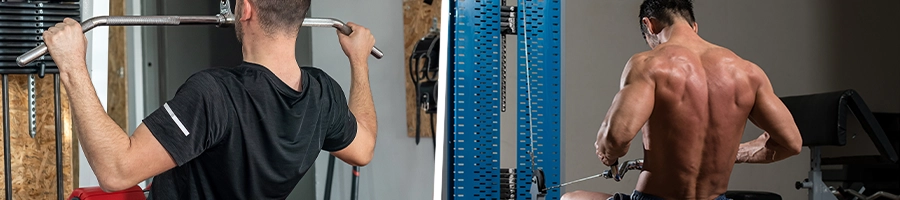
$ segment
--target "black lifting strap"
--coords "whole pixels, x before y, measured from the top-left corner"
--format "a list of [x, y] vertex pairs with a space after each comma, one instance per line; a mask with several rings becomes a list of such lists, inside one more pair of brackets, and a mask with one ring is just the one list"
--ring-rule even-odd
[[[434, 126], [433, 119], [437, 109], [436, 105], [437, 79], [438, 63], [437, 59], [439, 54], [439, 36], [435, 31], [418, 41], [409, 59], [409, 74], [410, 78], [413, 83], [416, 94], [416, 106], [422, 109], [431, 116], [429, 120], [432, 126], [432, 133], [434, 133]], [[415, 142], [419, 144], [421, 137], [421, 111], [416, 111], [416, 127], [415, 131], [416, 135]]]

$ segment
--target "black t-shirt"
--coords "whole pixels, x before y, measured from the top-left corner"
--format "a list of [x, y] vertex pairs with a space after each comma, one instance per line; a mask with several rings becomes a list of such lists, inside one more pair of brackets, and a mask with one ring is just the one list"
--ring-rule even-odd
[[178, 90], [175, 97], [144, 119], [145, 124], [160, 143], [173, 158], [178, 166], [154, 177], [150, 196], [155, 199], [285, 199], [314, 162], [320, 150], [337, 151], [349, 146], [356, 134], [356, 119], [349, 110], [346, 98], [340, 86], [322, 70], [311, 67], [302, 67], [301, 80], [302, 84], [300, 92], [294, 90], [283, 82], [264, 66], [246, 62], [237, 67], [226, 69], [208, 69], [192, 75]]

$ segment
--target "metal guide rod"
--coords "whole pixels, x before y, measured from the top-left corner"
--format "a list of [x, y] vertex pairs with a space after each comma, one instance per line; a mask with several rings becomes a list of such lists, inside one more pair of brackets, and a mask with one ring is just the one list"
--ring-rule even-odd
[[332, 186], [334, 174], [335, 156], [330, 154], [329, 155], [327, 170], [327, 173], [325, 186], [324, 195], [324, 200], [331, 200]]
[[360, 176], [359, 172], [360, 168], [359, 166], [353, 166], [352, 169], [353, 174], [351, 182], [351, 194], [350, 199], [353, 200], [359, 200], [359, 180]]
[[[102, 16], [94, 17], [82, 22], [82, 30], [86, 32], [98, 26], [167, 26], [190, 25], [215, 25], [218, 27], [227, 27], [233, 25], [235, 20], [227, 0], [223, 2], [220, 6], [221, 13], [214, 16]], [[352, 29], [343, 22], [337, 19], [331, 18], [306, 18], [301, 26], [312, 27], [332, 27], [338, 29], [344, 34], [348, 35], [352, 33]], [[23, 54], [16, 59], [17, 64], [22, 68], [39, 57], [47, 53], [47, 47], [43, 44]], [[374, 46], [370, 54], [380, 60], [384, 55], [382, 51]]]
[[12, 188], [10, 147], [10, 139], [9, 104], [9, 96], [10, 94], [8, 88], [8, 74], [2, 74], [3, 106], [3, 119], [4, 123], [3, 127], [4, 131], [4, 162], [5, 166], [4, 167], [5, 189], [5, 193], [6, 199], [12, 199]]
[[62, 133], [61, 102], [60, 81], [59, 74], [54, 75], [54, 92], [55, 116], [56, 148], [56, 159], [57, 187], [57, 193], [58, 191], [57, 199], [62, 200], [64, 197], [64, 190], [63, 167], [64, 167], [63, 163], [62, 154], [63, 156], [62, 147]]

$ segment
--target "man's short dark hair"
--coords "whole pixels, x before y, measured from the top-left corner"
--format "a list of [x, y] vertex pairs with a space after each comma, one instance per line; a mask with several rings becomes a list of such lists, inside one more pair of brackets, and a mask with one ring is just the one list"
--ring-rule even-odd
[[645, 0], [640, 7], [639, 22], [641, 26], [642, 36], [646, 36], [649, 31], [645, 25], [640, 21], [645, 17], [650, 18], [654, 18], [660, 21], [664, 26], [668, 26], [674, 23], [674, 17], [682, 17], [692, 26], [695, 21], [693, 9], [692, 0]]
[[265, 32], [272, 33], [282, 32], [291, 33], [297, 33], [301, 24], [305, 18], [310, 6], [310, 0], [250, 0], [256, 7], [261, 26]]

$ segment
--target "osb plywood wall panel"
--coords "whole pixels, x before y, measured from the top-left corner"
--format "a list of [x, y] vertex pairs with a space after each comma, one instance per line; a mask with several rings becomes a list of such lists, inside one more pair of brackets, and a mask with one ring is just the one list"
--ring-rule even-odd
[[[36, 94], [37, 132], [35, 138], [30, 137], [28, 128], [27, 83], [27, 75], [10, 75], [9, 84], [10, 144], [13, 199], [55, 199], [57, 194], [55, 112], [54, 99], [54, 75], [47, 75], [44, 79], [36, 78]], [[72, 120], [68, 99], [63, 89], [61, 96], [63, 127], [62, 131], [64, 186], [64, 196], [68, 196], [73, 190], [73, 159]], [[0, 199], [4, 199], [6, 190], [3, 180], [5, 180], [3, 165], [0, 165]], [[5, 161], [6, 157], [0, 152], [0, 157]], [[0, 115], [0, 123], [4, 117]], [[0, 145], [4, 138], [0, 137]]]
[[421, 123], [420, 132], [422, 137], [432, 137], [432, 128], [429, 121], [431, 115], [426, 113], [416, 106], [416, 92], [414, 88], [414, 84], [409, 77], [409, 58], [417, 42], [429, 32], [433, 24], [433, 19], [436, 18], [440, 21], [440, 10], [441, 0], [434, 0], [431, 5], [426, 4], [421, 0], [403, 0], [404, 16], [404, 45], [405, 49], [404, 66], [404, 74], [406, 77], [406, 105], [408, 136], [415, 137], [416, 123], [416, 112], [420, 112], [421, 116]]
[[[127, 95], [126, 90], [127, 84], [126, 57], [125, 50], [126, 46], [125, 35], [125, 29], [121, 26], [114, 26], [109, 28], [109, 32], [108, 89], [107, 110], [110, 117], [124, 130], [130, 134], [131, 130], [126, 130], [128, 117], [127, 114]], [[125, 7], [124, 0], [110, 0], [110, 15], [115, 16], [124, 15], [124, 9]]]

